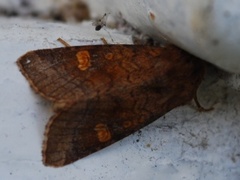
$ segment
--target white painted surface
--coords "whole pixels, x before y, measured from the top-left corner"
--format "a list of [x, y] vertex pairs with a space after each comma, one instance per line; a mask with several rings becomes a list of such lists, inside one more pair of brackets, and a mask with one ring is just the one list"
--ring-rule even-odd
[[[111, 43], [108, 33], [104, 31], [95, 32], [90, 22], [77, 25], [68, 25], [53, 23], [46, 23], [42, 21], [34, 20], [10, 19], [0, 18], [0, 117], [0, 179], [9, 180], [29, 179], [40, 180], [44, 179], [59, 180], [77, 179], [92, 180], [100, 179], [109, 180], [136, 180], [182, 179], [187, 180], [198, 179], [239, 180], [240, 174], [240, 111], [240, 94], [229, 87], [226, 87], [224, 81], [217, 79], [213, 71], [209, 72], [199, 92], [199, 99], [206, 107], [214, 105], [214, 110], [209, 112], [199, 112], [192, 106], [188, 105], [176, 108], [152, 124], [143, 129], [141, 133], [136, 133], [113, 145], [63, 168], [54, 168], [44, 167], [41, 161], [41, 150], [44, 127], [48, 119], [52, 115], [51, 106], [32, 91], [28, 83], [19, 71], [15, 62], [21, 55], [30, 50], [45, 48], [53, 48], [63, 46], [55, 40], [60, 37], [73, 45], [102, 43], [99, 38], [104, 37]], [[108, 30], [116, 43], [130, 43], [130, 36], [121, 35], [115, 31]]]

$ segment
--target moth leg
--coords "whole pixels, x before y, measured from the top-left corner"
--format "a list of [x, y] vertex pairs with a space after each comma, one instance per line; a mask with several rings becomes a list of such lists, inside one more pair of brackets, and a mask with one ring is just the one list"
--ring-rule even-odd
[[194, 97], [194, 102], [196, 103], [196, 107], [197, 106], [199, 111], [202, 112], [210, 111], [214, 109], [213, 107], [207, 108], [202, 107], [198, 100], [196, 93]]
[[66, 47], [71, 47], [71, 45], [66, 42], [66, 41], [61, 38], [56, 39]]

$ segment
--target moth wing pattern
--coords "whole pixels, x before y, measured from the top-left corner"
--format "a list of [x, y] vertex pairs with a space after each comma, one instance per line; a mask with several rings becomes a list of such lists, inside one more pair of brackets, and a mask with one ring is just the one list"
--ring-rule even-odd
[[117, 141], [127, 136], [152, 122], [172, 109], [178, 106], [185, 104], [195, 96], [198, 87], [203, 77], [204, 71], [204, 66], [201, 60], [171, 45], [163, 48], [159, 47], [123, 45], [100, 45], [98, 46], [86, 46], [59, 48], [50, 50], [37, 50], [28, 53], [19, 58], [18, 63], [21, 71], [28, 80], [35, 91], [47, 99], [53, 102], [55, 109], [55, 115], [51, 118], [46, 126], [45, 135], [45, 139], [43, 145], [43, 161], [45, 165], [57, 167], [64, 166], [112, 144]]

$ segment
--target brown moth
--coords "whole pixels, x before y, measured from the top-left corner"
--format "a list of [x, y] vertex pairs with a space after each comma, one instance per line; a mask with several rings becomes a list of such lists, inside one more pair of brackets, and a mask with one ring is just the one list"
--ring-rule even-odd
[[50, 119], [46, 126], [42, 151], [43, 159], [43, 163], [48, 166], [60, 167], [66, 165], [95, 152], [120, 140], [152, 122], [177, 106], [184, 105], [194, 98], [199, 85], [203, 78], [204, 72], [204, 66], [202, 61], [195, 57], [176, 47], [171, 45], [164, 47], [156, 47], [137, 45], [98, 45], [96, 46], [89, 46], [69, 47], [30, 51], [18, 59], [17, 63], [22, 73], [27, 79], [34, 90], [42, 96], [53, 103], [55, 114]]

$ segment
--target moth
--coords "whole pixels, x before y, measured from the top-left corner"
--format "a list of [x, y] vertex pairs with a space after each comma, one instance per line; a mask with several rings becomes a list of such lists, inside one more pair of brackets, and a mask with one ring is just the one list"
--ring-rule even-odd
[[124, 138], [133, 133], [157, 119], [174, 108], [178, 106], [186, 104], [196, 96], [196, 92], [204, 76], [204, 63], [199, 59], [174, 46], [170, 45], [163, 47], [156, 47], [140, 45], [96, 45], [92, 46], [80, 46], [38, 50], [28, 52], [16, 61], [22, 73], [28, 81], [33, 89], [43, 97], [53, 103], [54, 114], [47, 123], [44, 135], [44, 140], [42, 149], [43, 163], [47, 166], [60, 167], [76, 161], [114, 143]]

